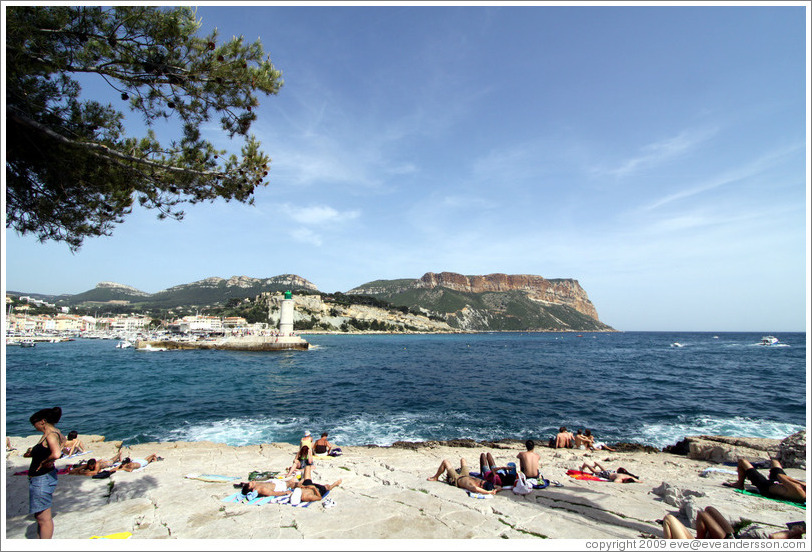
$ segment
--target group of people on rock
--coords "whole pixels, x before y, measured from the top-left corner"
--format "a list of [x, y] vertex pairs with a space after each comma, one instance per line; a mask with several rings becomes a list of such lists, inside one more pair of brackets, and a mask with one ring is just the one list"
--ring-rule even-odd
[[[38, 410], [28, 419], [34, 428], [43, 434], [38, 443], [26, 451], [24, 456], [32, 458], [29, 468], [29, 511], [36, 519], [38, 537], [44, 539], [53, 538], [54, 526], [51, 510], [53, 493], [57, 485], [56, 459], [86, 450], [74, 431], [66, 439], [56, 425], [63, 415], [60, 407]], [[478, 474], [471, 472], [464, 458], [460, 459], [460, 468], [456, 470], [449, 460], [443, 460], [430, 481], [438, 481], [444, 473], [447, 483], [472, 493], [494, 495], [501, 490], [514, 487], [519, 480], [535, 486], [541, 479], [541, 459], [532, 440], [526, 440], [525, 449], [517, 454], [518, 466], [512, 462], [505, 466], [498, 466], [490, 452], [480, 453]], [[311, 479], [315, 458], [341, 454], [341, 449], [328, 441], [328, 432], [323, 432], [320, 439], [313, 442], [310, 432], [306, 431], [291, 465], [283, 479], [240, 483], [243, 495], [254, 492], [260, 496], [291, 496], [291, 503], [321, 501], [330, 490], [343, 483], [341, 478], [329, 485], [316, 483]], [[786, 475], [778, 460], [772, 459], [768, 478], [763, 475], [747, 460], [741, 459], [737, 466], [737, 480], [727, 485], [744, 491], [746, 481], [750, 481], [764, 497], [799, 503], [806, 502], [806, 483]], [[131, 471], [139, 469], [161, 458], [153, 454], [144, 459], [125, 457], [120, 449], [111, 460], [91, 459], [70, 469], [69, 474], [95, 476], [103, 470], [110, 472], [118, 470]], [[729, 523], [714, 507], [708, 507], [698, 513], [696, 520], [696, 538], [738, 538]], [[573, 435], [562, 426], [551, 444], [555, 448], [576, 448], [584, 450], [615, 450], [595, 441], [589, 430]], [[640, 482], [639, 478], [620, 466], [617, 470], [607, 470], [599, 462], [585, 463], [580, 468], [609, 481], [620, 483]], [[666, 515], [662, 522], [664, 538], [695, 538], [674, 515]], [[770, 534], [768, 538], [800, 538], [805, 532], [805, 524], [797, 523], [787, 529]], [[7, 449], [12, 448], [7, 437]]]
[[[291, 495], [291, 503], [320, 501], [330, 490], [342, 483], [341, 478], [331, 484], [327, 485], [316, 483], [312, 480], [312, 471], [315, 457], [336, 456], [341, 454], [341, 449], [328, 440], [328, 432], [323, 432], [320, 438], [314, 444], [310, 431], [305, 431], [304, 436], [301, 438], [299, 448], [284, 478], [267, 481], [251, 481], [239, 484], [242, 488], [242, 494], [246, 495], [252, 492], [256, 492], [258, 496], [280, 496]], [[301, 480], [296, 478], [301, 471]]]
[[573, 448], [583, 450], [604, 450], [612, 452], [617, 450], [610, 447], [604, 442], [596, 442], [594, 437], [589, 429], [578, 429], [574, 436], [565, 426], [561, 426], [556, 436], [550, 439], [550, 448]]
[[[37, 522], [37, 532], [39, 539], [52, 539], [54, 527], [51, 509], [53, 497], [58, 481], [58, 476], [55, 461], [64, 457], [87, 452], [84, 445], [78, 438], [78, 432], [72, 430], [66, 438], [56, 426], [63, 414], [60, 406], [37, 411], [28, 419], [34, 428], [43, 434], [38, 443], [26, 451], [22, 456], [32, 458], [28, 469], [29, 485], [29, 513], [34, 515]], [[161, 458], [153, 454], [144, 459], [127, 457], [122, 459], [122, 451], [120, 447], [117, 455], [109, 460], [98, 460], [93, 458], [72, 467], [67, 474], [77, 475], [96, 476], [103, 470], [107, 470], [109, 474], [118, 470], [131, 472]], [[7, 437], [7, 449], [12, 447]]]
[[516, 454], [520, 466], [497, 466], [490, 452], [480, 454], [480, 470], [477, 475], [473, 475], [466, 462], [465, 458], [460, 458], [460, 469], [455, 469], [448, 459], [442, 461], [435, 474], [426, 480], [430, 481], [439, 481], [441, 476], [445, 473], [447, 483], [470, 492], [480, 494], [495, 494], [504, 489], [514, 487], [516, 480], [520, 478], [519, 471], [531, 485], [536, 484], [540, 478], [541, 460], [539, 455], [535, 451], [535, 444], [533, 440], [527, 440], [525, 444], [526, 450]]

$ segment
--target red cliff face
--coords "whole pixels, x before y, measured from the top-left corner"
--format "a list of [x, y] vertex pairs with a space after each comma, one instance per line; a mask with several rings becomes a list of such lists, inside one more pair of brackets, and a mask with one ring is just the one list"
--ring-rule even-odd
[[438, 274], [429, 272], [419, 279], [418, 287], [431, 288], [444, 287], [458, 291], [475, 293], [494, 292], [521, 291], [527, 293], [530, 298], [542, 302], [567, 305], [584, 314], [598, 320], [597, 311], [576, 279], [558, 279], [551, 281], [537, 275], [509, 275], [500, 273], [481, 276], [465, 276], [457, 273], [443, 272]]

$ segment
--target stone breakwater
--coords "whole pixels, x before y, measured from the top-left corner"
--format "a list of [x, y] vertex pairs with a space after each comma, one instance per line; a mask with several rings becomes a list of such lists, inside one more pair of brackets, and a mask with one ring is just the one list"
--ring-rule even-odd
[[[516, 459], [524, 444], [517, 441], [477, 442], [463, 439], [443, 442], [399, 443], [390, 447], [365, 446], [343, 447], [342, 457], [315, 460], [313, 481], [324, 484], [343, 480], [330, 494], [335, 506], [327, 509], [320, 502], [303, 509], [274, 504], [252, 506], [222, 501], [236, 490], [230, 482], [215, 483], [185, 478], [190, 472], [236, 476], [245, 481], [251, 471], [283, 471], [290, 465], [298, 446], [290, 443], [275, 443], [238, 447], [209, 442], [160, 442], [125, 447], [125, 454], [142, 458], [153, 453], [165, 458], [136, 473], [121, 472], [102, 480], [70, 475], [61, 476], [54, 496], [55, 538], [83, 538], [128, 531], [137, 539], [492, 539], [492, 548], [506, 546], [502, 539], [534, 539], [533, 548], [555, 549], [555, 543], [545, 539], [621, 539], [662, 538], [662, 529], [657, 521], [670, 512], [689, 526], [698, 508], [714, 505], [736, 526], [749, 523], [765, 533], [785, 529], [785, 523], [806, 519], [806, 511], [796, 506], [742, 494], [722, 485], [736, 469], [708, 459], [697, 459], [666, 452], [631, 450], [627, 452], [585, 451], [539, 447], [543, 477], [557, 483], [523, 496], [504, 490], [491, 499], [472, 499], [464, 491], [442, 483], [427, 481], [444, 458], [458, 466], [461, 456], [476, 471], [480, 452], [490, 452], [501, 466]], [[20, 453], [37, 442], [39, 436], [11, 437], [12, 450], [6, 455], [6, 540], [36, 538], [36, 523], [28, 513], [27, 477], [12, 474], [28, 467], [29, 460]], [[637, 485], [571, 479], [565, 472], [596, 461], [611, 470], [622, 466], [642, 479]], [[93, 454], [82, 457], [111, 458], [122, 444], [100, 436], [80, 435]], [[738, 447], [738, 454], [755, 459], [770, 457], [771, 451], [715, 441], [721, 447]], [[787, 468], [787, 474], [805, 481], [805, 468]], [[59, 459], [58, 467], [75, 460]]]
[[138, 340], [135, 344], [135, 349], [150, 350], [183, 350], [206, 349], [241, 351], [255, 351], [259, 352], [268, 351], [305, 350], [309, 349], [309, 343], [303, 339], [297, 336], [276, 337], [270, 336], [261, 336], [257, 337], [229, 337], [220, 339], [188, 341], [180, 340]]

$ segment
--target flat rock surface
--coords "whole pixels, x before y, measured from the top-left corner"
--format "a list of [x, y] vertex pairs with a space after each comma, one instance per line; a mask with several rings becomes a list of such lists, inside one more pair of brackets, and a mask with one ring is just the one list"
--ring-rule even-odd
[[[688, 525], [679, 508], [652, 491], [667, 483], [672, 490], [687, 491], [696, 507], [715, 506], [734, 523], [744, 518], [772, 530], [784, 529], [787, 522], [806, 519], [806, 511], [796, 506], [738, 493], [721, 484], [734, 478], [735, 467], [659, 452], [617, 452], [540, 448], [543, 477], [560, 483], [521, 497], [507, 490], [490, 499], [470, 498], [466, 492], [443, 483], [426, 481], [446, 458], [456, 467], [463, 456], [472, 470], [477, 470], [480, 452], [491, 452], [500, 466], [513, 461], [524, 448], [521, 443], [499, 443], [498, 448], [454, 446], [442, 443], [411, 447], [343, 447], [343, 456], [316, 460], [312, 480], [325, 485], [341, 479], [343, 483], [329, 494], [336, 506], [327, 509], [317, 502], [303, 509], [275, 503], [257, 506], [222, 501], [237, 490], [228, 482], [207, 482], [184, 477], [191, 472], [241, 477], [246, 482], [250, 471], [286, 471], [298, 447], [287, 442], [238, 447], [208, 442], [163, 442], [125, 447], [125, 455], [143, 458], [153, 453], [164, 458], [135, 473], [119, 472], [107, 479], [61, 474], [54, 498], [55, 539], [81, 539], [129, 531], [134, 539], [594, 539], [662, 537], [662, 527], [656, 522], [671, 512]], [[15, 448], [6, 454], [6, 542], [14, 548], [14, 539], [36, 539], [36, 522], [28, 513], [28, 479], [13, 472], [28, 469], [29, 460], [21, 455], [39, 436], [10, 438]], [[577, 480], [566, 475], [566, 471], [597, 460], [608, 470], [622, 466], [642, 479], [639, 485]], [[79, 436], [93, 453], [76, 458], [57, 460], [57, 467], [91, 457], [109, 459], [116, 454], [120, 442], [106, 442], [99, 436]], [[787, 468], [787, 474], [805, 481], [805, 470]]]

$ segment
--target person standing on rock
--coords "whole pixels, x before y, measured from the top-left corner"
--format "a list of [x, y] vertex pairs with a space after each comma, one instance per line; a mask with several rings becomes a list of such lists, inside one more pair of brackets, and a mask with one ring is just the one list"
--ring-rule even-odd
[[39, 539], [49, 539], [53, 537], [54, 527], [51, 509], [52, 505], [53, 494], [58, 482], [57, 471], [54, 462], [61, 457], [63, 444], [67, 441], [55, 425], [59, 422], [62, 412], [61, 407], [55, 407], [48, 409], [42, 409], [33, 414], [29, 419], [34, 428], [43, 433], [43, 437], [30, 451], [31, 462], [28, 470], [29, 482], [29, 513], [34, 515], [38, 525], [37, 531]]

